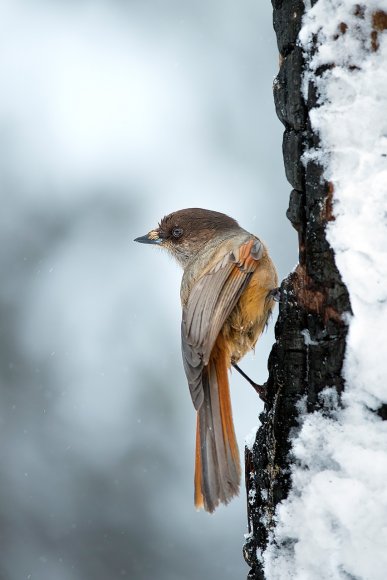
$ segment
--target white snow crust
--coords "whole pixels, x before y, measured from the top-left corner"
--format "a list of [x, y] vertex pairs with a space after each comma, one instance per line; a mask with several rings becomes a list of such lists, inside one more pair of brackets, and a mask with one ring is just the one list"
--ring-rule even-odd
[[[325, 168], [325, 178], [333, 183], [335, 220], [328, 226], [327, 237], [335, 252], [336, 262], [349, 292], [352, 307], [344, 369], [346, 384], [342, 410], [336, 406], [336, 394], [327, 388], [322, 395], [327, 412], [300, 416], [302, 427], [293, 441], [294, 462], [292, 492], [277, 510], [277, 526], [268, 548], [262, 556], [267, 580], [387, 580], [387, 421], [382, 421], [374, 411], [387, 401], [387, 32], [378, 33], [378, 50], [370, 51], [372, 14], [379, 9], [387, 12], [387, 0], [368, 0], [363, 3], [363, 17], [359, 16], [358, 0], [319, 0], [311, 9], [306, 1], [306, 13], [299, 39], [306, 50], [316, 34], [319, 45], [305, 73], [304, 92], [311, 78], [318, 88], [320, 105], [311, 112], [312, 125], [321, 137], [321, 150], [307, 152], [305, 159], [317, 157]], [[316, 68], [333, 63], [320, 78], [315, 76]], [[340, 22], [348, 25], [346, 32], [338, 35]]]

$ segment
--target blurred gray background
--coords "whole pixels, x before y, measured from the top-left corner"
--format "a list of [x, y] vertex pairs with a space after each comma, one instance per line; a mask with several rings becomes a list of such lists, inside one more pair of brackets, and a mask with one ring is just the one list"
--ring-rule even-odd
[[[193, 510], [193, 469], [195, 418], [180, 358], [179, 267], [157, 249], [132, 243], [133, 238], [148, 232], [164, 214], [185, 207], [206, 207], [231, 214], [245, 228], [260, 235], [270, 247], [282, 279], [296, 262], [296, 236], [285, 216], [290, 188], [284, 177], [281, 148], [282, 128], [275, 115], [271, 89], [278, 61], [269, 0], [214, 0], [210, 3], [187, 0], [127, 0], [91, 1], [3, 0], [0, 23], [0, 172], [1, 184], [0, 245], [2, 282], [0, 289], [0, 361], [1, 481], [0, 488], [1, 580], [113, 580], [127, 577], [133, 580], [233, 580], [245, 578], [247, 570], [241, 553], [246, 525], [245, 494], [212, 515]], [[233, 373], [231, 383], [236, 430], [243, 458], [244, 436], [257, 426], [261, 403], [249, 385]], [[242, 366], [256, 381], [265, 381], [274, 323]]]

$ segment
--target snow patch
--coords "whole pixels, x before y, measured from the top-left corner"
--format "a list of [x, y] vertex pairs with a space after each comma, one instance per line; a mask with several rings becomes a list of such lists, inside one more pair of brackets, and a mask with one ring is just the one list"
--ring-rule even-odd
[[249, 450], [251, 452], [253, 451], [253, 447], [255, 442], [257, 432], [259, 427], [255, 426], [245, 437], [245, 445]]
[[318, 342], [313, 340], [310, 335], [310, 333], [308, 329], [305, 329], [301, 331], [301, 335], [302, 334], [304, 338], [304, 342], [306, 346], [316, 345], [320, 344]]

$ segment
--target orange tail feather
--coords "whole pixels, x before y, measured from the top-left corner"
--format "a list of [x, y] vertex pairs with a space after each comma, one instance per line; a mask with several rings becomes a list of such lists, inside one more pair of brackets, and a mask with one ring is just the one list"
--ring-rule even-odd
[[195, 461], [195, 466], [194, 489], [194, 504], [196, 509], [202, 508], [204, 504], [204, 500], [202, 492], [201, 477], [202, 470], [201, 465], [200, 440], [199, 415], [197, 412], [196, 431], [196, 438]]
[[208, 511], [212, 512], [220, 502], [227, 504], [239, 491], [240, 476], [241, 472], [238, 447], [233, 424], [231, 402], [229, 388], [227, 362], [228, 358], [223, 339], [220, 335], [212, 352], [208, 366], [203, 370], [203, 380], [204, 400], [197, 414], [197, 425], [195, 463], [195, 505], [198, 509], [203, 506]]

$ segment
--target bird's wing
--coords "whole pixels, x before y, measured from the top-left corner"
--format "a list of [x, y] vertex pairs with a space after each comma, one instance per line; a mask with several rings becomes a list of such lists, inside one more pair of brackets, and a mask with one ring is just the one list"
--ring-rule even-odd
[[235, 250], [231, 251], [218, 261], [212, 269], [198, 280], [191, 290], [187, 304], [183, 309], [181, 330], [183, 362], [194, 406], [199, 409], [203, 401], [202, 371], [204, 366], [207, 365], [215, 342], [224, 323], [237, 303], [242, 293], [246, 287], [263, 253], [263, 245], [258, 239], [253, 238]]

